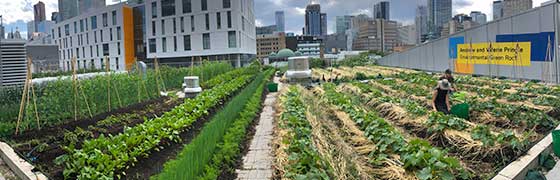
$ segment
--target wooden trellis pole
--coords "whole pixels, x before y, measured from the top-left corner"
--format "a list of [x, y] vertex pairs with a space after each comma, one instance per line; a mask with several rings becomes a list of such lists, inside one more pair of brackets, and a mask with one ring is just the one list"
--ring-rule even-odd
[[159, 64], [157, 58], [157, 56], [154, 60], [154, 64], [156, 77], [156, 81], [158, 88], [158, 96], [161, 91], [159, 85], [160, 87], [160, 83], [161, 83], [163, 91], [166, 92], [167, 92], [165, 85], [165, 82], [164, 82], [162, 77], [161, 76], [159, 69]]
[[112, 110], [111, 109], [111, 95], [110, 90], [111, 84], [110, 80], [111, 81], [109, 74], [110, 72], [108, 58], [109, 57], [105, 56], [105, 70], [107, 78], [107, 85], [108, 83], [107, 90], [108, 106], [108, 111]]
[[72, 72], [73, 70], [72, 78], [75, 94], [74, 93], [75, 103], [75, 120], [77, 120], [77, 100], [80, 93], [80, 90], [83, 97], [89, 114], [90, 118], [94, 118], [93, 117], [88, 101], [87, 97], [84, 92], [79, 80], [78, 81], [77, 67], [75, 66], [77, 61], [77, 59], [76, 58], [72, 58]]
[[26, 74], [26, 78], [23, 91], [22, 92], [22, 96], [20, 104], [20, 108], [17, 121], [15, 134], [17, 135], [19, 132], [19, 127], [23, 118], [24, 114], [24, 111], [29, 104], [30, 102], [30, 98], [29, 94], [32, 94], [34, 110], [38, 128], [40, 129], [41, 128], [40, 124], [40, 120], [38, 114], [36, 102], [36, 96], [34, 90], [32, 79], [32, 71], [31, 73], [32, 60], [29, 56], [28, 58], [27, 65], [26, 70], [27, 70]]

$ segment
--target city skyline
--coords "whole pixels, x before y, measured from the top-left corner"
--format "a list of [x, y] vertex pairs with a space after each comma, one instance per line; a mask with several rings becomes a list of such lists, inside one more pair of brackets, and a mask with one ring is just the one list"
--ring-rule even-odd
[[[293, 0], [259, 0], [255, 2], [255, 7], [261, 7], [264, 9], [270, 9], [273, 11], [256, 11], [256, 25], [259, 26], [271, 25], [275, 24], [275, 11], [285, 11], [285, 28], [286, 32], [292, 32], [296, 34], [302, 34], [301, 29], [304, 25], [305, 7], [309, 1]], [[0, 13], [3, 17], [6, 32], [15, 31], [16, 27], [21, 31], [22, 36], [26, 37], [27, 31], [27, 22], [33, 20], [33, 5], [40, 0], [14, 0], [10, 1], [4, 1], [0, 2]], [[327, 12], [328, 21], [328, 25], [327, 29], [329, 34], [336, 32], [336, 16], [366, 14], [371, 17], [374, 4], [382, 0], [358, 0], [351, 2], [344, 2], [341, 0], [319, 0], [323, 12]], [[416, 5], [427, 4], [425, 0], [416, 0], [416, 4], [412, 7], [409, 0], [388, 0], [391, 4], [391, 19], [406, 24], [410, 24], [414, 23]], [[492, 1], [470, 0], [453, 0], [453, 15], [460, 13], [468, 14], [472, 11], [480, 11], [486, 14], [489, 22], [493, 19], [492, 6]], [[47, 16], [47, 20], [50, 20], [51, 13], [57, 11], [58, 7], [58, 0], [41, 0], [45, 5], [45, 9]], [[548, 0], [533, 0], [533, 7], [537, 7]], [[405, 10], [395, 11], [396, 7], [405, 8]], [[113, 0], [107, 0], [107, 4], [114, 4]], [[364, 2], [368, 6], [363, 6]]]

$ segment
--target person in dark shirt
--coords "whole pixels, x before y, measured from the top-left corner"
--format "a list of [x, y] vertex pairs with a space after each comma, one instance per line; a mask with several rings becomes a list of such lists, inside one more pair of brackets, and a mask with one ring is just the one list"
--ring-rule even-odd
[[452, 71], [449, 69], [448, 69], [444, 72], [443, 76], [440, 77], [439, 80], [447, 79], [448, 82], [452, 85], [450, 90], [451, 92], [451, 93], [458, 90], [456, 88], [454, 85], [455, 84], [453, 74], [452, 76]]
[[438, 81], [437, 87], [434, 89], [433, 94], [433, 102], [432, 106], [434, 111], [437, 111], [442, 112], [446, 114], [450, 114], [450, 107], [449, 96], [451, 89], [451, 85], [447, 79], [443, 79]]

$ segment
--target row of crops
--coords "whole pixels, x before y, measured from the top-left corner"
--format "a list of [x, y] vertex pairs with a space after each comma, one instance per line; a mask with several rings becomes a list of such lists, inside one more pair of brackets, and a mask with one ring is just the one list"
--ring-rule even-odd
[[[169, 79], [169, 84], [180, 84], [182, 77], [181, 73], [193, 74], [202, 73], [201, 85], [205, 90], [194, 98], [185, 100], [174, 97], [159, 97], [155, 94], [152, 100], [131, 102], [132, 105], [122, 108], [117, 107], [98, 120], [87, 119], [60, 124], [40, 130], [25, 132], [8, 140], [14, 149], [52, 179], [112, 179], [116, 178], [139, 179], [176, 179], [215, 178], [232, 174], [231, 169], [235, 167], [246, 138], [246, 132], [260, 111], [264, 86], [273, 73], [272, 69], [262, 70], [257, 66], [233, 69], [228, 65], [220, 63], [208, 63], [207, 65], [186, 69], [163, 69], [162, 74], [167, 70], [178, 74], [168, 73], [169, 77], [181, 76], [174, 81]], [[134, 91], [120, 96], [137, 96]], [[136, 87], [128, 87], [133, 91]]]
[[[501, 169], [524, 154], [528, 149], [560, 124], [558, 113], [560, 91], [559, 87], [540, 84], [466, 76], [455, 77], [459, 91], [464, 91], [465, 96], [453, 97], [452, 104], [467, 103], [472, 107], [468, 119], [431, 111], [432, 90], [436, 86], [438, 75], [408, 70], [373, 66], [314, 71], [315, 79], [339, 76], [337, 83], [325, 83], [310, 89], [294, 86], [284, 91], [280, 105], [282, 112], [278, 122], [280, 127], [277, 154], [278, 176], [290, 178], [325, 179], [325, 177], [336, 179], [490, 179]], [[295, 146], [293, 141], [296, 137], [303, 144]]]
[[[24, 131], [36, 129], [40, 126], [44, 127], [64, 123], [78, 119], [85, 119], [92, 118], [92, 116], [143, 102], [147, 100], [155, 99], [160, 96], [159, 90], [167, 89], [180, 88], [183, 76], [191, 75], [200, 76], [202, 82], [222, 73], [229, 71], [233, 68], [228, 63], [214, 62], [208, 62], [197, 68], [173, 68], [165, 67], [160, 69], [158, 73], [152, 70], [148, 71], [145, 77], [136, 73], [122, 74], [113, 74], [106, 76], [99, 76], [89, 79], [80, 81], [80, 86], [78, 96], [74, 96], [73, 83], [71, 79], [59, 80], [39, 85], [35, 87], [35, 91], [37, 111], [36, 115], [32, 103], [28, 104], [23, 119], [19, 128]], [[22, 91], [21, 87], [0, 88], [0, 91], [0, 133], [0, 137], [7, 137], [13, 134], [16, 128]]]

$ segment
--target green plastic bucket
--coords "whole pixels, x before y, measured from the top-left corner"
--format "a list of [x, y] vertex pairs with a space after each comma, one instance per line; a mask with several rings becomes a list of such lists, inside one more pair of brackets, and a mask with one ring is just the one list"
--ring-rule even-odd
[[466, 103], [462, 103], [464, 104], [459, 104], [452, 107], [450, 112], [458, 117], [465, 119], [469, 119], [469, 105]]
[[278, 84], [276, 83], [271, 83], [267, 84], [268, 91], [271, 92], [277, 92], [278, 90]]
[[560, 130], [554, 130], [553, 132], [552, 130], [553, 146], [553, 150], [556, 155], [556, 156], [560, 157]]

